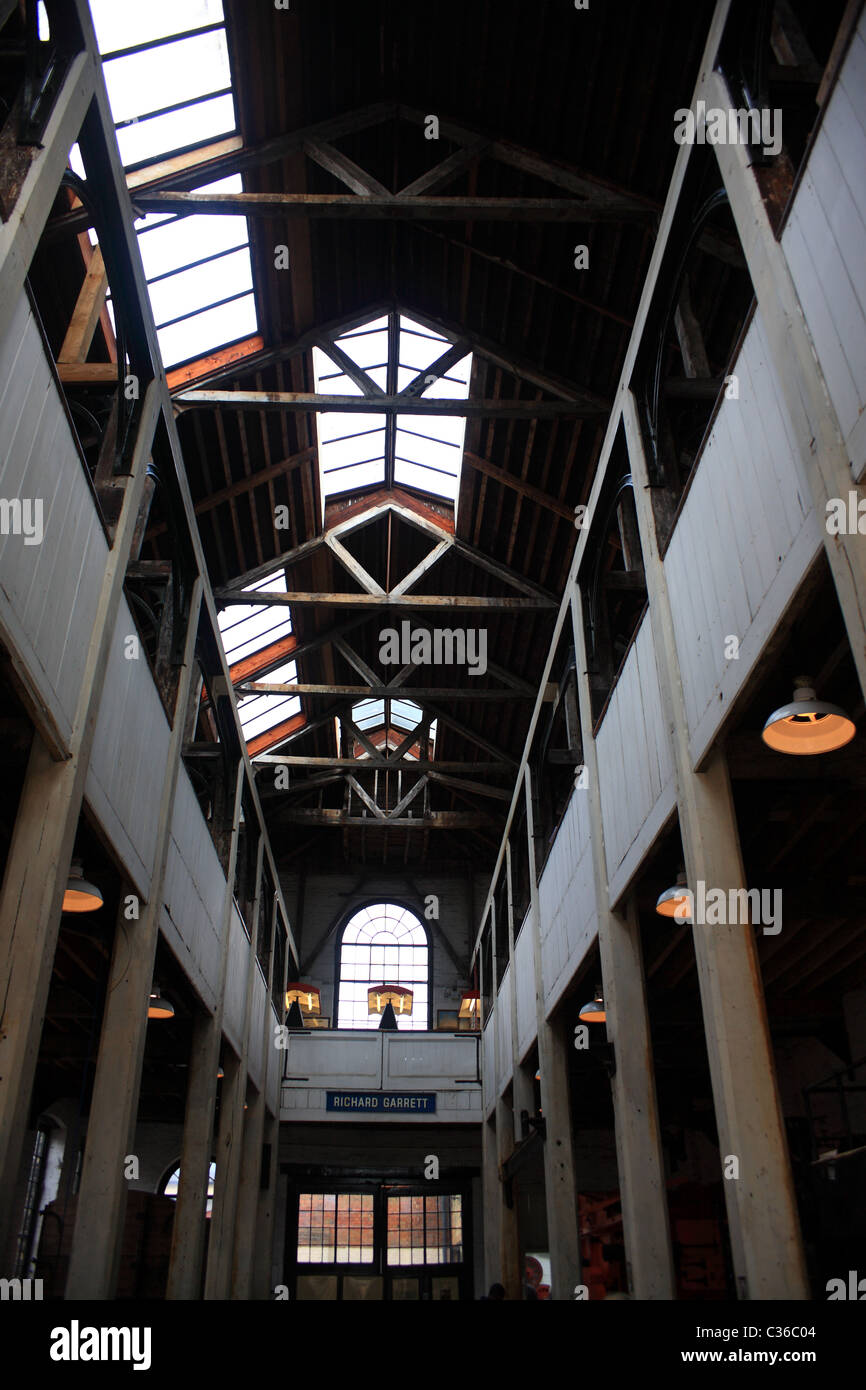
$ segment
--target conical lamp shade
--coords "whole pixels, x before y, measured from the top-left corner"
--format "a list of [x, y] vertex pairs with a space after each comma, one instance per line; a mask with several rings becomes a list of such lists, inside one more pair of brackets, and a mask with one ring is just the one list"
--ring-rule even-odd
[[305, 1027], [303, 1015], [298, 999], [295, 999], [291, 1004], [287, 1017], [286, 1025], [289, 1030], [303, 1030]]
[[388, 1031], [398, 1031], [398, 1026], [396, 1017], [392, 1003], [388, 1001], [384, 1008], [379, 1026], [379, 1030]]

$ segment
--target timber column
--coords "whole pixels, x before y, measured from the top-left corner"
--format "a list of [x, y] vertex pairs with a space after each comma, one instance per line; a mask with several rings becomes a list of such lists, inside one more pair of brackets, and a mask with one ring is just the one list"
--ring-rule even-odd
[[675, 1282], [651, 1040], [637, 909], [632, 897], [620, 912], [611, 910], [597, 754], [594, 736], [580, 589], [574, 587], [571, 598], [571, 612], [575, 646], [582, 749], [586, 785], [572, 794], [588, 796], [594, 878], [607, 1037], [614, 1044], [616, 1068], [612, 1080], [616, 1147], [629, 1289], [635, 1299], [674, 1299]]
[[530, 909], [535, 986], [537, 1033], [542, 1109], [545, 1121], [544, 1164], [548, 1238], [551, 1263], [551, 1298], [560, 1301], [573, 1300], [575, 1286], [581, 1282], [576, 1180], [569, 1098], [568, 1055], [561, 1024], [547, 1019], [544, 1004], [539, 900], [535, 855], [531, 772], [527, 765], [524, 778], [527, 846], [530, 889]]
[[[753, 927], [750, 923], [708, 927], [696, 923], [692, 928], [722, 1161], [737, 1159], [738, 1176], [726, 1178], [724, 1186], [738, 1293], [744, 1299], [806, 1299], [810, 1295]], [[659, 549], [637, 404], [630, 390], [623, 393], [623, 418], [634, 483], [662, 705], [672, 737], [679, 818], [688, 881], [693, 893], [698, 882], [727, 891], [746, 887], [727, 764], [722, 750], [715, 748], [701, 773], [693, 769], [689, 747], [688, 722], [667, 580]]]

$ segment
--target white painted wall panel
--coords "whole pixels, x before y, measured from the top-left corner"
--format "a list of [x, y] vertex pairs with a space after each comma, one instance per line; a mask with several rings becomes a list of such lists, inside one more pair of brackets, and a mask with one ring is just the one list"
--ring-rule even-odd
[[781, 240], [805, 317], [850, 456], [855, 478], [861, 479], [866, 471], [866, 216], [866, 14], [864, 10], [833, 91]]
[[[645, 614], [615, 687], [596, 740], [605, 846], [611, 903], [618, 901], [645, 853], [670, 814], [674, 801], [673, 760], [667, 728], [663, 718], [650, 619]], [[583, 872], [591, 884], [591, 860]], [[579, 800], [583, 794], [577, 789], [571, 798]]]
[[597, 917], [590, 840], [590, 823], [588, 797], [585, 790], [576, 790], [572, 794], [544, 868], [539, 885], [539, 907], [543, 984], [546, 1016], [550, 1014], [578, 968], [597, 934]]
[[223, 1032], [239, 1056], [241, 1051], [243, 1033], [247, 974], [249, 962], [249, 941], [237, 908], [233, 905], [231, 917], [228, 950], [228, 959], [223, 1018]]
[[220, 861], [185, 768], [179, 770], [166, 872], [162, 926], [164, 935], [206, 1008], [215, 1011], [220, 963], [220, 930], [225, 892], [225, 879]]
[[279, 1118], [280, 1104], [280, 1095], [282, 1083], [283, 1069], [287, 1053], [284, 1049], [278, 1048], [274, 1045], [275, 1029], [278, 1025], [278, 1020], [271, 1004], [269, 1006], [269, 1027], [268, 1042], [266, 1051], [267, 1067], [267, 1102], [273, 1114]]
[[533, 944], [533, 927], [530, 915], [526, 921], [515, 943], [515, 974], [518, 1042], [518, 1055], [522, 1061], [537, 1036], [536, 991]]
[[512, 986], [512, 968], [509, 964], [503, 975], [497, 998], [495, 1021], [497, 1028], [497, 1083], [499, 1095], [511, 1080], [513, 1069], [512, 1040], [511, 992]]
[[290, 1085], [292, 1078], [305, 1079], [311, 1083], [329, 1087], [366, 1090], [380, 1088], [382, 1079], [382, 1055], [381, 1038], [378, 1031], [355, 1031], [349, 1030], [334, 1032], [310, 1030], [301, 1033], [290, 1033], [286, 1065], [286, 1076]]
[[28, 299], [23, 294], [17, 302], [8, 333], [0, 344], [0, 499], [42, 499], [43, 535], [41, 544], [26, 545], [24, 535], [0, 535], [0, 633], [39, 710], [44, 710], [61, 743], [67, 744], [83, 676], [108, 550], [85, 471], [77, 450]]
[[494, 1109], [497, 1097], [496, 1078], [496, 1012], [495, 1007], [488, 1016], [481, 1036], [481, 1058], [483, 1099], [485, 1118]]
[[126, 600], [122, 597], [110, 648], [86, 785], [86, 798], [124, 864], [138, 891], [146, 898], [154, 861], [159, 811], [170, 738], [168, 723], [144, 654], [136, 660], [125, 659], [125, 637], [136, 632]]
[[432, 1036], [407, 1031], [382, 1035], [383, 1057], [383, 1076], [382, 1085], [384, 1090], [445, 1089], [452, 1087], [455, 1082], [476, 1082], [478, 1078], [478, 1040], [475, 1036], [455, 1035]]
[[360, 1117], [357, 1110], [327, 1112], [327, 1090], [436, 1093], [436, 1108], [433, 1114], [411, 1112], [366, 1114], [363, 1118], [372, 1123], [478, 1123], [481, 1118], [482, 1092], [478, 1074], [478, 1039], [474, 1036], [438, 1035], [434, 1033], [361, 1031], [318, 1032], [290, 1033], [281, 1101], [283, 1119], [357, 1123]]
[[263, 1083], [263, 1028], [266, 1008], [268, 1003], [265, 983], [258, 969], [255, 969], [253, 985], [251, 1011], [251, 1022], [248, 1057], [248, 1071], [253, 1084], [260, 1090]]
[[[664, 560], [670, 593], [694, 763], [699, 763], [820, 547], [821, 538], [792, 423], [771, 358], [760, 313], [756, 311], [734, 368], [740, 398], [723, 400], [676, 525]], [[739, 657], [725, 657], [726, 639], [739, 639]], [[605, 832], [609, 868], [612, 873], [607, 814]], [[599, 736], [599, 749], [606, 740], [606, 719]], [[614, 748], [606, 748], [608, 762], [614, 757]]]

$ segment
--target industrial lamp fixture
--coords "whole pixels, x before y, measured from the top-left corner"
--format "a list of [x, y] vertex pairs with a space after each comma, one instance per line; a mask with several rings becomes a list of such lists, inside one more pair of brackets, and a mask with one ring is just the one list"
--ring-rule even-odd
[[473, 1022], [477, 1023], [480, 1017], [481, 1006], [480, 993], [477, 991], [468, 991], [463, 993], [458, 1012], [458, 1017], [472, 1020]]
[[389, 1003], [395, 1014], [408, 1016], [412, 1015], [413, 997], [412, 990], [399, 985], [384, 984], [372, 986], [368, 989], [368, 1014], [383, 1014]]
[[166, 999], [162, 998], [158, 984], [154, 983], [149, 999], [148, 1008], [148, 1019], [167, 1019], [173, 1017], [175, 1013], [174, 1006]]
[[852, 739], [856, 731], [855, 725], [842, 708], [829, 703], [818, 701], [808, 676], [796, 677], [793, 701], [774, 711], [768, 718], [762, 731], [762, 740], [775, 751], [795, 755], [814, 755], [830, 752], [842, 747]]
[[593, 1000], [583, 1005], [578, 1014], [583, 1023], [602, 1023], [606, 1021], [606, 1011], [600, 987], [597, 987]]
[[686, 874], [683, 868], [677, 875], [676, 883], [662, 892], [659, 897], [656, 904], [656, 912], [662, 916], [675, 917], [682, 922], [691, 922], [691, 913], [692, 903], [690, 891], [687, 886]]
[[293, 1003], [297, 1001], [303, 1017], [319, 1016], [321, 1012], [321, 998], [319, 988], [313, 985], [299, 982], [289, 983], [286, 992], [286, 1011], [290, 1010]]
[[62, 911], [67, 912], [82, 913], [97, 910], [103, 906], [103, 895], [98, 887], [84, 879], [82, 861], [78, 859], [73, 859], [62, 903]]

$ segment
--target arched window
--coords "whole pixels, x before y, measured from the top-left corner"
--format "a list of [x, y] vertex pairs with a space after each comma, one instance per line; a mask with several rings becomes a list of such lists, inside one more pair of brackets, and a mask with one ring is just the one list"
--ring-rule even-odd
[[[174, 1168], [165, 1181], [161, 1188], [162, 1193], [173, 1200], [177, 1198], [180, 1175], [180, 1166]], [[213, 1200], [216, 1166], [215, 1162], [211, 1162], [209, 1167], [207, 1200], [205, 1213], [207, 1218], [211, 1217]]]
[[429, 949], [426, 932], [419, 918], [410, 910], [392, 903], [380, 903], [365, 907], [353, 915], [344, 928], [339, 953], [337, 1028], [375, 1029], [379, 1026], [380, 1016], [368, 1013], [368, 990], [370, 985], [383, 984], [401, 985], [413, 991], [412, 1013], [398, 1016], [398, 1028], [402, 1030], [426, 1030], [429, 1026]]

